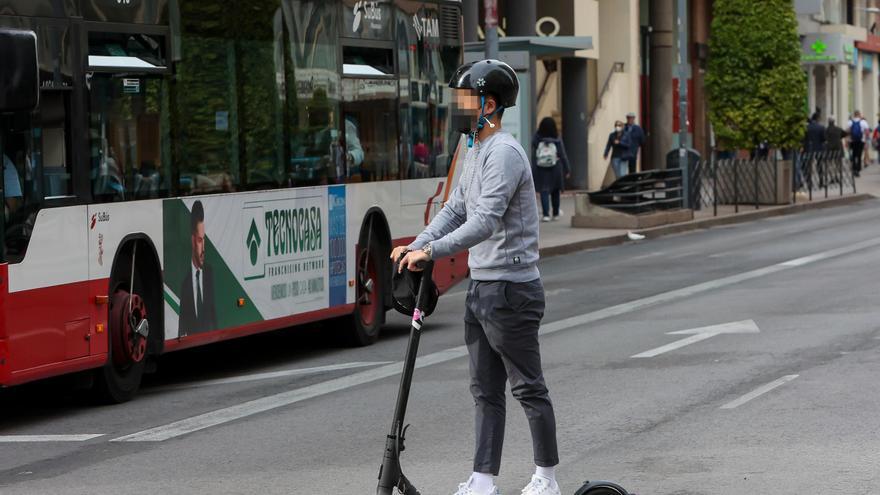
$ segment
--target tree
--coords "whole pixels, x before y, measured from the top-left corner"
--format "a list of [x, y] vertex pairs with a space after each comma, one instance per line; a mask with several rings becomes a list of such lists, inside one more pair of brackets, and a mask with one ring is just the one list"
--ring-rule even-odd
[[800, 43], [792, 0], [714, 0], [709, 47], [709, 57], [706, 83], [709, 99], [709, 115], [719, 146], [723, 149], [752, 149], [765, 140], [773, 147], [797, 147], [803, 139], [807, 93], [806, 76], [800, 64]]

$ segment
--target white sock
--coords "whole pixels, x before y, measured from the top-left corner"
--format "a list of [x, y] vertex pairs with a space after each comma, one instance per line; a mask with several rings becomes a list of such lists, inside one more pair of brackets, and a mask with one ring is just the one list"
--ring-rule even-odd
[[555, 477], [555, 466], [548, 467], [536, 466], [536, 472], [535, 474], [539, 476], [551, 480], [551, 487], [556, 487], [557, 483]]
[[477, 492], [488, 493], [495, 487], [494, 478], [491, 474], [474, 472], [470, 478], [468, 486]]

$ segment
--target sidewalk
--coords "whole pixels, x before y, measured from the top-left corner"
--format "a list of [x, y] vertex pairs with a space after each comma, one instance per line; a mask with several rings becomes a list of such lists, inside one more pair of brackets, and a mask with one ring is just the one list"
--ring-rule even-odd
[[[829, 191], [829, 199], [824, 199], [824, 191], [813, 191], [813, 201], [809, 201], [803, 196], [799, 196], [796, 204], [779, 206], [762, 206], [756, 210], [754, 206], [740, 205], [738, 214], [733, 205], [718, 205], [718, 216], [713, 216], [713, 209], [709, 207], [695, 212], [693, 221], [652, 228], [637, 232], [650, 237], [726, 224], [742, 222], [814, 209], [837, 206], [865, 200], [880, 196], [880, 164], [874, 164], [863, 170], [860, 178], [856, 179], [856, 194], [849, 193], [841, 197], [838, 192]], [[557, 221], [540, 223], [539, 247], [543, 257], [581, 250], [615, 245], [628, 241], [628, 229], [605, 229], [575, 228], [571, 227], [571, 219], [574, 213], [574, 194], [564, 194], [561, 201], [562, 214]]]

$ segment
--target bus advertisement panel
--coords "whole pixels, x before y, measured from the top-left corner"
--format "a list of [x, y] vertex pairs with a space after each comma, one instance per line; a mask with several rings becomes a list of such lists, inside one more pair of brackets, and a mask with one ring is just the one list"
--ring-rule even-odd
[[227, 328], [283, 317], [296, 313], [319, 310], [345, 303], [347, 292], [347, 274], [345, 258], [345, 186], [333, 186], [325, 188], [308, 188], [266, 193], [245, 194], [230, 197], [208, 196], [197, 199], [170, 199], [163, 202], [165, 337], [171, 338]]

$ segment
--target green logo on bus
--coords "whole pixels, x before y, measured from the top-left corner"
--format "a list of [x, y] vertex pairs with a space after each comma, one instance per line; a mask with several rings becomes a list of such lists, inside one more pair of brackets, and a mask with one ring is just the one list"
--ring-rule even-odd
[[247, 246], [249, 247], [250, 259], [252, 266], [256, 266], [258, 259], [258, 249], [261, 243], [261, 239], [259, 233], [255, 220], [252, 221], [246, 241]]

